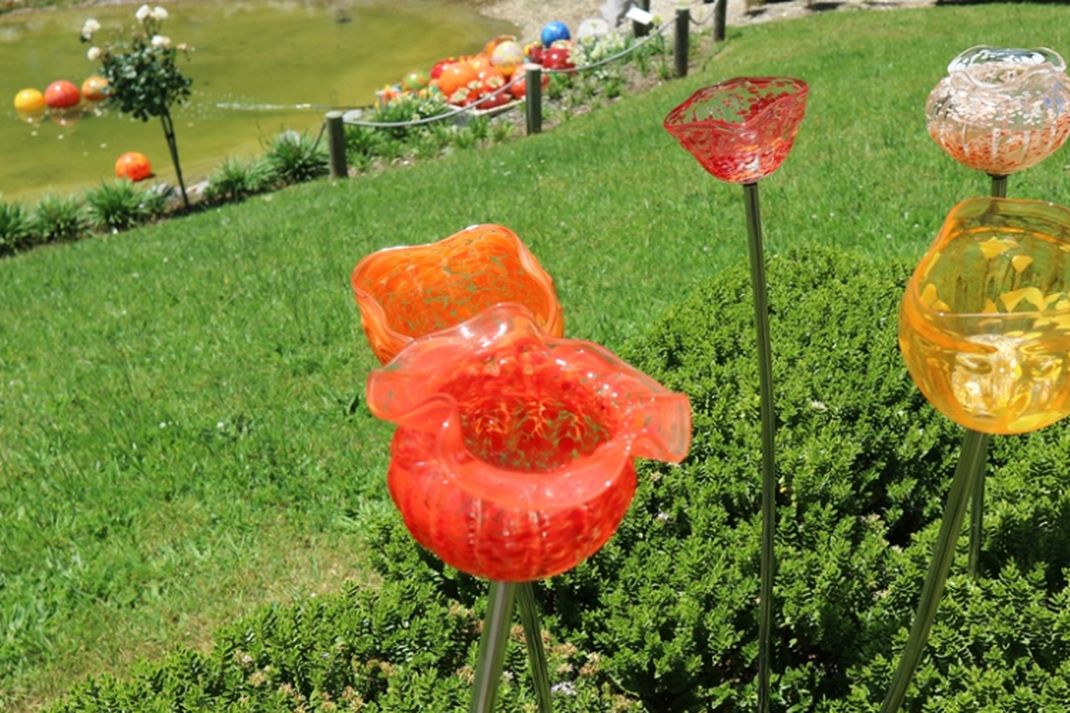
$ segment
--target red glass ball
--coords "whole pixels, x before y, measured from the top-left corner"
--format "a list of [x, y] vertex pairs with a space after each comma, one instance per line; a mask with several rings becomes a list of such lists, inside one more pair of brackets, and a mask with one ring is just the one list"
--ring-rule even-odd
[[53, 109], [68, 109], [77, 105], [81, 99], [81, 95], [78, 87], [69, 81], [65, 80], [57, 80], [48, 85], [44, 94], [45, 101], [48, 106]]

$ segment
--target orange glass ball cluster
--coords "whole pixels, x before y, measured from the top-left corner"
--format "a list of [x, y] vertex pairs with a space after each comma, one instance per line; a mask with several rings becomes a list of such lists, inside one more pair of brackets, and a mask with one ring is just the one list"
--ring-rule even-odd
[[671, 392], [592, 342], [560, 338], [564, 322], [551, 279], [512, 231], [497, 225], [474, 226], [434, 244], [380, 251], [360, 261], [351, 280], [369, 343], [384, 367], [369, 375], [366, 401], [373, 414], [397, 424], [388, 479], [391, 495], [413, 537], [449, 564], [468, 573], [500, 581], [529, 581], [565, 572], [598, 550], [614, 533], [635, 491], [634, 457], [646, 457], [677, 462], [686, 455], [690, 437], [690, 409], [686, 395]]

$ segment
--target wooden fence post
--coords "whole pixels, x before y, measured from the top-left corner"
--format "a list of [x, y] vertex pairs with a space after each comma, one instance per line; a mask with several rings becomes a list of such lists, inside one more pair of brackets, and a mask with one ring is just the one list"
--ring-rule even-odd
[[688, 70], [690, 10], [686, 8], [681, 8], [676, 10], [675, 22], [674, 55], [676, 74], [677, 78], [686, 77]]
[[330, 174], [332, 178], [347, 178], [348, 174], [343, 117], [343, 113], [339, 111], [328, 111], [326, 115], [327, 130], [330, 161]]
[[[638, 22], [633, 21], [633, 33], [636, 38], [643, 37], [649, 34], [649, 26]], [[650, 6], [650, 0], [637, 0], [636, 5], [643, 10], [649, 12]]]
[[726, 37], [726, 20], [727, 0], [717, 0], [717, 5], [714, 11], [714, 40], [718, 42], [724, 41]]
[[541, 68], [534, 67], [526, 70], [525, 77], [526, 96], [525, 107], [527, 135], [542, 133], [542, 101]]

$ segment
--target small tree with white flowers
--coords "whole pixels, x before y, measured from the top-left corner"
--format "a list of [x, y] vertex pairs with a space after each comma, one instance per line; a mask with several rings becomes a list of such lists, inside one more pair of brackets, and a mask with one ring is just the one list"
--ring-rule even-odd
[[[143, 5], [135, 12], [136, 23], [108, 43], [91, 46], [86, 54], [90, 61], [101, 61], [101, 73], [109, 83], [109, 102], [117, 106], [121, 112], [129, 114], [143, 121], [159, 116], [176, 174], [185, 208], [190, 207], [182, 174], [171, 107], [188, 99], [192, 81], [181, 72], [176, 61], [180, 51], [188, 56], [191, 49], [184, 44], [172, 45], [171, 39], [162, 33], [162, 26], [168, 15], [166, 8]], [[84, 24], [81, 35], [82, 42], [91, 44], [94, 33], [101, 28], [95, 19], [90, 19]]]

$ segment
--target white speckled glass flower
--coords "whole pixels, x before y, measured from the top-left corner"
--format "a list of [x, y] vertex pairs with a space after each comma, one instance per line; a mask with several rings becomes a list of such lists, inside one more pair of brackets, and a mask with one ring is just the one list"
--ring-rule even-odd
[[1005, 176], [1038, 163], [1059, 148], [1070, 135], [1070, 83], [1064, 58], [1048, 48], [1020, 49], [977, 46], [962, 52], [948, 65], [948, 75], [938, 83], [929, 96], [926, 106], [927, 126], [931, 137], [959, 163], [995, 176]]

